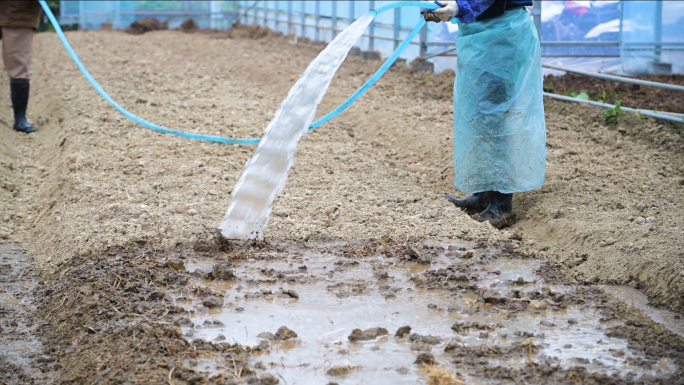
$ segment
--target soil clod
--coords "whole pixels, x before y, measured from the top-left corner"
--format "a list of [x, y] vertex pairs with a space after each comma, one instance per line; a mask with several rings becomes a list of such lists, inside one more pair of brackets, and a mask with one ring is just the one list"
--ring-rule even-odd
[[399, 338], [403, 338], [408, 335], [409, 335], [411, 331], [411, 327], [409, 326], [403, 326], [398, 329], [395, 334], [395, 337]]
[[388, 335], [387, 329], [380, 327], [372, 328], [363, 331], [360, 329], [354, 329], [348, 337], [349, 341], [355, 342], [358, 341], [372, 340], [380, 336], [384, 335]]
[[420, 353], [417, 357], [414, 363], [414, 364], [421, 365], [436, 365], [436, 361], [433, 355], [429, 353]]
[[278, 329], [278, 330], [275, 335], [275, 337], [279, 340], [287, 340], [291, 339], [296, 338], [298, 337], [296, 333], [293, 331], [284, 326], [283, 326]]

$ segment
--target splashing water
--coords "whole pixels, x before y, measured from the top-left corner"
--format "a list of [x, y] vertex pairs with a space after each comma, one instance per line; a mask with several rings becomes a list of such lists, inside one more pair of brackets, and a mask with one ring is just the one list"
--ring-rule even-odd
[[336, 71], [345, 59], [349, 51], [375, 16], [375, 12], [369, 12], [346, 29], [329, 44], [308, 67], [290, 91], [266, 129], [265, 133], [254, 155], [247, 164], [233, 191], [232, 200], [220, 229], [224, 237], [231, 239], [263, 239], [263, 230], [267, 225], [274, 198], [283, 190], [290, 169], [294, 162], [294, 157], [298, 143], [314, 119], [316, 110], [328, 88]]

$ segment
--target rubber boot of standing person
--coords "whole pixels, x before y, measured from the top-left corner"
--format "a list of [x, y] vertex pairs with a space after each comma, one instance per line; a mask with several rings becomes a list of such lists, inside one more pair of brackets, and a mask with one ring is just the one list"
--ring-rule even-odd
[[432, 22], [457, 22], [459, 30], [456, 42], [458, 61], [454, 91], [454, 186], [459, 192], [473, 194], [465, 199], [457, 199], [449, 195], [445, 198], [480, 222], [488, 222], [498, 229], [515, 224], [516, 217], [513, 207], [513, 194], [542, 188], [544, 182], [546, 158], [546, 137], [542, 87], [543, 77], [539, 38], [525, 6], [532, 6], [532, 0], [475, 0], [459, 1], [435, 1], [439, 9], [422, 11], [423, 18]]
[[33, 34], [39, 24], [41, 12], [41, 7], [37, 0], [23, 1], [0, 1], [0, 40], [2, 40], [2, 55], [4, 66], [10, 80], [10, 93], [14, 116], [14, 130], [26, 133], [31, 133], [36, 131], [35, 127], [28, 123], [26, 116], [30, 90], [30, 68]]

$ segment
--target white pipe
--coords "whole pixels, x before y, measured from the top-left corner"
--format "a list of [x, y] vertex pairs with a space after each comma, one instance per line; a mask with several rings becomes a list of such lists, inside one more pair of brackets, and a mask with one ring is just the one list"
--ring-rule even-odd
[[[640, 110], [627, 107], [621, 107], [622, 110], [637, 113], [641, 113], [642, 115], [664, 120], [670, 121], [682, 124], [684, 124], [684, 118], [675, 116], [656, 113], [648, 110]], [[579, 99], [567, 96], [560, 95], [552, 93], [544, 92], [543, 95], [549, 97], [565, 101], [579, 103], [583, 103], [605, 108], [615, 108], [615, 106], [609, 104], [588, 100]]]

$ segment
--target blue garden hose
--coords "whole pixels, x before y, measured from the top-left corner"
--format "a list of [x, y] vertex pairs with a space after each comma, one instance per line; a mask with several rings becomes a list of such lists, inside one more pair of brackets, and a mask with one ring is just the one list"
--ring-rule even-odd
[[[188, 138], [214, 142], [251, 145], [258, 144], [262, 138], [232, 138], [214, 135], [199, 134], [170, 129], [147, 121], [131, 113], [122, 107], [109, 96], [84, 66], [67, 40], [59, 24], [48, 6], [44, 0], [38, 0], [68, 53], [86, 78], [99, 94], [111, 105], [125, 116], [143, 126], [162, 133]], [[309, 130], [313, 130], [336, 116], [347, 108], [363, 94], [383, 75], [410, 43], [415, 36], [426, 23], [422, 17], [416, 26], [387, 60], [366, 83], [347, 100], [335, 109], [320, 119], [312, 123]], [[406, 6], [414, 6], [432, 9], [439, 8], [434, 3], [422, 1], [397, 1], [384, 4], [370, 11], [375, 16], [390, 9]]]

